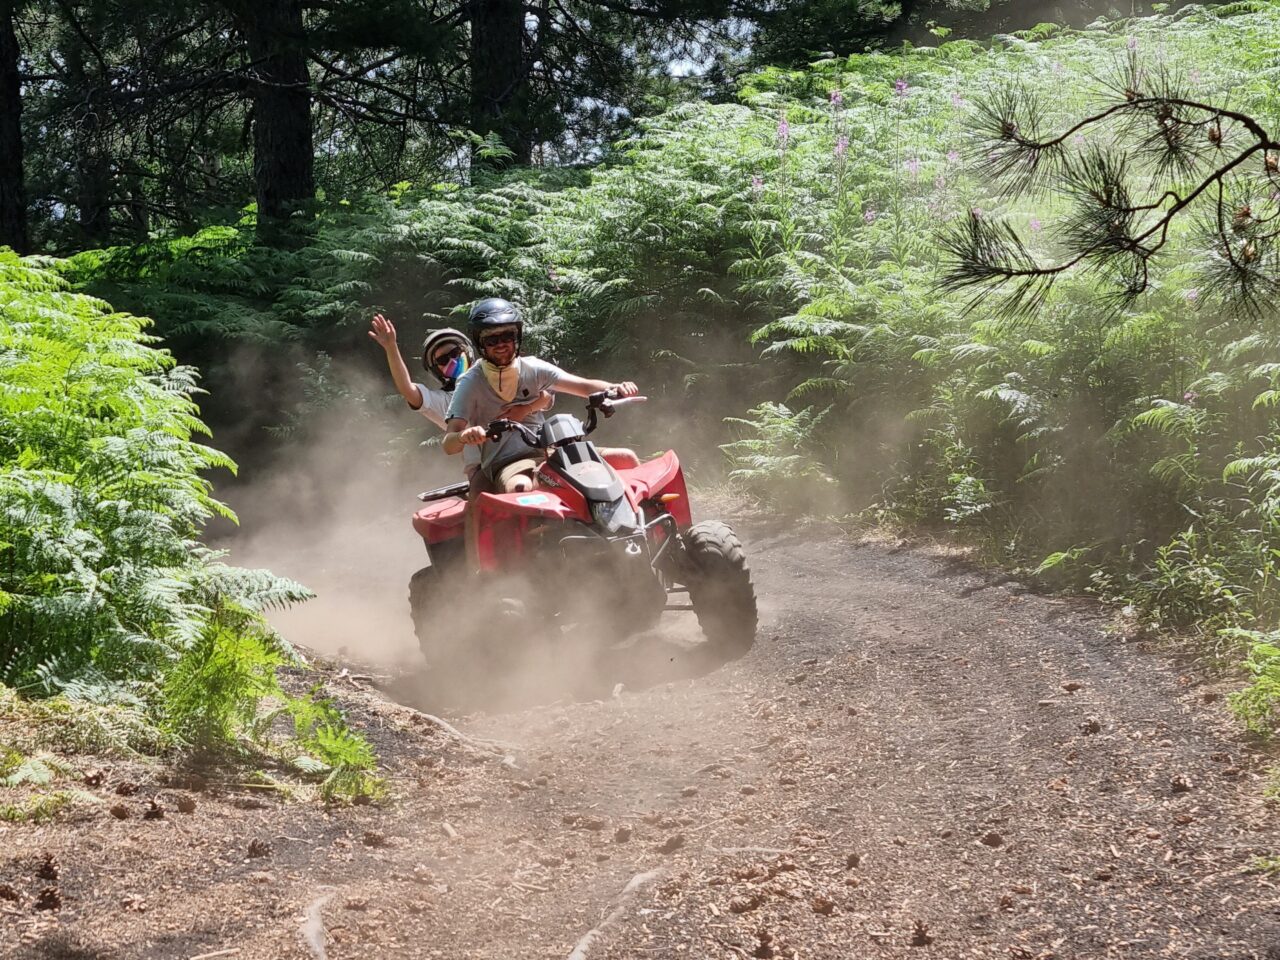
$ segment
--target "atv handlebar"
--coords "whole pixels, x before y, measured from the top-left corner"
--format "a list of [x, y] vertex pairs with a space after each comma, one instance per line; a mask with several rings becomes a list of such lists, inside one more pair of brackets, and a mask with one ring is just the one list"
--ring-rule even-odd
[[[646, 402], [647, 397], [641, 396], [618, 398], [612, 389], [591, 394], [587, 398], [587, 418], [584, 427], [584, 435], [592, 433], [597, 427], [597, 413], [603, 413], [606, 419], [611, 417], [618, 407], [629, 404]], [[504, 418], [491, 421], [486, 428], [486, 437], [493, 442], [499, 441], [504, 433], [515, 430], [529, 447], [536, 448], [542, 446], [537, 433], [519, 422]]]
[[611, 417], [618, 407], [627, 404], [646, 401], [647, 397], [639, 396], [618, 398], [615, 390], [611, 389], [590, 394], [587, 398], [588, 415], [585, 427], [585, 433], [589, 434], [595, 430], [597, 425], [597, 411], [603, 413], [606, 419]]
[[513, 430], [517, 431], [528, 446], [537, 448], [540, 444], [537, 435], [531, 430], [520, 423], [509, 419], [499, 419], [490, 422], [486, 430], [486, 435], [489, 440], [495, 442], [499, 441], [504, 433]]

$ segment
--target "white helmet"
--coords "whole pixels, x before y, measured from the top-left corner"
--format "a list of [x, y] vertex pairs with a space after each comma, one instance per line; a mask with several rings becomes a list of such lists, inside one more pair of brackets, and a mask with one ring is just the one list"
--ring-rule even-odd
[[[457, 379], [476, 363], [476, 353], [470, 339], [462, 332], [453, 328], [444, 328], [430, 332], [424, 340], [422, 358], [424, 368], [440, 384], [441, 388], [447, 391], [454, 389]], [[444, 345], [452, 345], [457, 347], [458, 351], [443, 368], [432, 360]]]

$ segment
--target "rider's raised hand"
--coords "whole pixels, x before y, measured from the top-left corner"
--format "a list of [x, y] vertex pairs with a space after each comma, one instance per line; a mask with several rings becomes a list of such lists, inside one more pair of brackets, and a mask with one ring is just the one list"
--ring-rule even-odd
[[387, 351], [397, 346], [397, 336], [395, 328], [392, 322], [379, 313], [374, 315], [368, 335]]
[[624, 398], [637, 395], [639, 391], [637, 386], [634, 382], [628, 381], [612, 384], [609, 389], [615, 398]]

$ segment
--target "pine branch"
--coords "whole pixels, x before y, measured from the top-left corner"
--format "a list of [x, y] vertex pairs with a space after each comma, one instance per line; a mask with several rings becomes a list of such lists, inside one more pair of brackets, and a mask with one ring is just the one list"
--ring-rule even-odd
[[[1040, 264], [1011, 227], [975, 215], [942, 239], [950, 257], [941, 284], [946, 289], [975, 288], [970, 307], [1006, 284], [1013, 287], [1003, 309], [1020, 314], [1040, 305], [1058, 277], [1077, 266], [1087, 266], [1110, 276], [1116, 305], [1129, 305], [1150, 286], [1150, 261], [1166, 246], [1173, 223], [1207, 192], [1217, 195], [1211, 247], [1216, 251], [1209, 288], [1258, 312], [1280, 287], [1279, 257], [1274, 246], [1280, 230], [1265, 232], [1259, 228], [1280, 218], [1280, 205], [1272, 196], [1270, 210], [1259, 215], [1247, 195], [1229, 204], [1225, 187], [1260, 153], [1263, 179], [1270, 185], [1280, 183], [1280, 145], [1252, 116], [1182, 96], [1177, 77], [1162, 67], [1148, 76], [1131, 54], [1118, 75], [1104, 85], [1121, 99], [1051, 136], [1042, 133], [1042, 107], [1036, 98], [1020, 88], [999, 89], [978, 107], [979, 132], [983, 139], [979, 169], [1007, 195], [1018, 196], [1049, 188], [1072, 201], [1073, 208], [1056, 234], [1068, 251], [1057, 263]], [[1085, 129], [1113, 122], [1124, 126], [1118, 150], [1090, 149], [1080, 156], [1069, 155], [1066, 145]], [[1178, 179], [1202, 171], [1208, 159], [1225, 151], [1230, 131], [1224, 123], [1244, 131], [1251, 139], [1210, 170], [1200, 174], [1189, 191], [1176, 186]], [[1136, 201], [1131, 188], [1135, 169], [1153, 177], [1159, 192], [1154, 200]]]

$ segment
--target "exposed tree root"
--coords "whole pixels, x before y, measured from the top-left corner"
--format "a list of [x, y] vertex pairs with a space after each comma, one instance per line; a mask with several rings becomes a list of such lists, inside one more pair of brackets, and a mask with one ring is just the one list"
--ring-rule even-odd
[[607, 927], [617, 922], [623, 915], [629, 903], [639, 889], [659, 877], [663, 872], [660, 868], [633, 876], [623, 889], [610, 913], [595, 927], [582, 937], [566, 960], [585, 960], [591, 946]]

